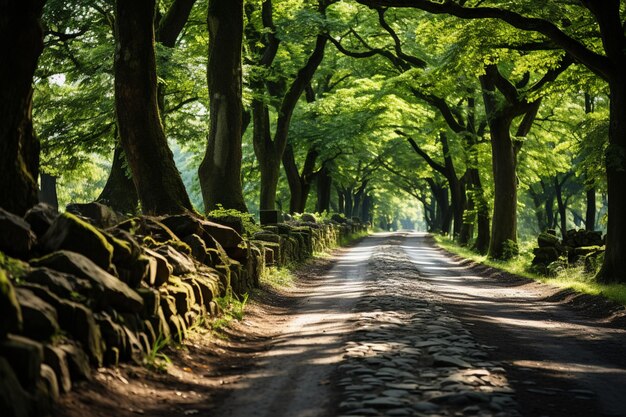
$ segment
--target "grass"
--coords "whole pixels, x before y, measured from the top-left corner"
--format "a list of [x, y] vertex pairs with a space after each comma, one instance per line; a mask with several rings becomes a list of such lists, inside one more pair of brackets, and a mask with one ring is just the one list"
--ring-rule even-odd
[[162, 349], [166, 347], [171, 341], [167, 338], [163, 337], [160, 333], [156, 340], [153, 344], [150, 349], [146, 354], [143, 360], [144, 365], [149, 368], [158, 372], [165, 372], [167, 368], [171, 363], [170, 358], [166, 354], [162, 352]]
[[243, 320], [245, 313], [245, 308], [249, 298], [247, 293], [240, 297], [237, 297], [233, 292], [228, 292], [225, 296], [216, 298], [215, 301], [222, 311], [222, 314], [217, 318], [211, 321], [210, 326], [213, 333], [218, 337], [227, 338], [223, 329], [227, 327], [234, 319], [239, 321]]
[[293, 286], [295, 280], [295, 276], [290, 268], [286, 267], [279, 268], [275, 267], [267, 267], [260, 278], [261, 284], [269, 286], [273, 288], [278, 288], [289, 287]]
[[536, 245], [532, 242], [520, 243], [520, 256], [508, 261], [502, 261], [490, 259], [485, 255], [478, 254], [465, 247], [458, 246], [453, 240], [448, 237], [436, 235], [434, 237], [439, 246], [464, 258], [520, 276], [566, 289], [570, 289], [580, 293], [602, 296], [626, 306], [626, 284], [602, 284], [595, 281], [593, 273], [585, 272], [584, 267], [576, 265], [558, 270], [556, 277], [548, 277], [528, 271], [532, 260], [532, 248]]

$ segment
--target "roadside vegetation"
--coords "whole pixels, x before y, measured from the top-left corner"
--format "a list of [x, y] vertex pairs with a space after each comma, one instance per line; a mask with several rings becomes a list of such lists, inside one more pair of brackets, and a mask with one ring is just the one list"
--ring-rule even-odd
[[448, 237], [440, 235], [434, 235], [437, 244], [442, 248], [472, 261], [540, 282], [556, 286], [565, 289], [570, 289], [583, 294], [598, 295], [602, 296], [626, 306], [626, 284], [603, 284], [594, 280], [595, 272], [585, 271], [584, 265], [578, 264], [563, 267], [556, 270], [554, 276], [545, 276], [532, 271], [531, 264], [533, 257], [532, 248], [537, 245], [532, 242], [521, 243], [518, 255], [508, 260], [500, 260], [492, 259], [485, 255], [479, 254], [467, 247], [463, 247]]

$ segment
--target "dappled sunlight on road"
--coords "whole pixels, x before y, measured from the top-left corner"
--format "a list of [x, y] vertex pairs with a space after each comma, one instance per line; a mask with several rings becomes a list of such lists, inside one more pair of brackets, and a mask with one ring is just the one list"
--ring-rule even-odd
[[[432, 284], [433, 291], [437, 293], [445, 303], [462, 316], [468, 325], [473, 326], [475, 333], [494, 338], [491, 342], [499, 346], [499, 355], [511, 364], [518, 377], [527, 379], [543, 381], [544, 386], [552, 383], [556, 386], [564, 384], [577, 386], [596, 395], [606, 415], [626, 415], [626, 406], [623, 402], [623, 396], [626, 391], [626, 365], [623, 353], [626, 342], [626, 330], [614, 328], [604, 328], [596, 321], [578, 315], [561, 304], [547, 301], [538, 285], [523, 279], [505, 278], [498, 274], [479, 276], [467, 262], [453, 260], [442, 250], [430, 247], [434, 242], [423, 234], [410, 234], [402, 247], [418, 270], [420, 278]], [[560, 389], [541, 389], [522, 386], [523, 394], [531, 395], [533, 391], [545, 395], [555, 395]]]

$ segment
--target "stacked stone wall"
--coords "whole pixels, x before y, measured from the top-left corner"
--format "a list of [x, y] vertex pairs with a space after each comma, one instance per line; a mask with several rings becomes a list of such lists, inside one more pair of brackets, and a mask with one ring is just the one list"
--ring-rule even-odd
[[44, 416], [58, 396], [70, 391], [74, 382], [91, 378], [92, 368], [103, 366], [114, 366], [122, 361], [142, 362], [156, 343], [165, 340], [183, 341], [190, 327], [203, 318], [220, 316], [219, 298], [233, 294], [240, 296], [260, 285], [260, 278], [267, 268], [291, 266], [338, 245], [349, 236], [366, 230], [367, 226], [354, 221], [292, 222], [268, 226], [248, 239], [231, 227], [190, 214], [160, 217], [143, 216], [127, 218], [98, 203], [71, 206], [62, 214], [43, 204], [35, 206], [22, 218], [0, 209], [0, 407], [3, 416]]

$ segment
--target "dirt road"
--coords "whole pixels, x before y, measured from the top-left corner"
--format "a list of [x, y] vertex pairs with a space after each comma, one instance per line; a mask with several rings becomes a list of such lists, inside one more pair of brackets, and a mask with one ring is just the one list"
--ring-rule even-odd
[[286, 291], [267, 291], [250, 307], [243, 321], [234, 323], [223, 339], [200, 333], [167, 355], [173, 360], [166, 373], [153, 373], [137, 365], [125, 364], [116, 369], [99, 369], [93, 381], [83, 383], [58, 404], [55, 417], [154, 416], [288, 417], [379, 416], [581, 417], [626, 416], [626, 330], [606, 320], [594, 319], [555, 296], [559, 290], [476, 266], [436, 248], [428, 235], [412, 233], [373, 234], [352, 248], [341, 250], [335, 261], [326, 260], [300, 270], [298, 285]]
[[241, 379], [215, 415], [231, 416], [430, 415], [457, 415], [596, 416], [626, 416], [626, 331], [605, 326], [571, 310], [565, 305], [544, 300], [555, 291], [535, 283], [478, 276], [472, 268], [436, 248], [425, 234], [399, 234], [378, 234], [364, 240], [345, 255], [312, 292], [306, 295], [281, 325], [284, 330], [267, 353], [259, 357], [255, 367]]

